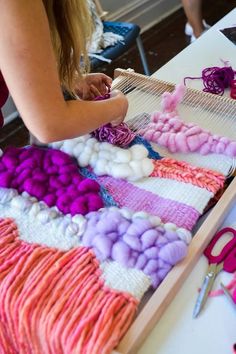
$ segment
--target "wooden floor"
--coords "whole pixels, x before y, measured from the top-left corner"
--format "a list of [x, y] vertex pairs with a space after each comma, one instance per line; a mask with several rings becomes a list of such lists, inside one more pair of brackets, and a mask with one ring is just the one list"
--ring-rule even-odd
[[[180, 9], [141, 35], [148, 63], [151, 73], [153, 73], [181, 51], [189, 44], [189, 38], [184, 33], [184, 28], [186, 20], [183, 9]], [[5, 126], [0, 132], [0, 147], [3, 148], [10, 145], [21, 146], [28, 144], [28, 132], [20, 118]], [[105, 73], [112, 77], [115, 68], [131, 68], [140, 73], [143, 73], [143, 71], [138, 52], [135, 45], [131, 49], [117, 60], [114, 60], [111, 64], [103, 66], [97, 70]], [[204, 17], [208, 23], [212, 25], [234, 8], [236, 5], [236, 0], [205, 0], [203, 10]], [[215, 65], [220, 65], [217, 61]], [[222, 59], [227, 60], [227, 58], [223, 58]]]

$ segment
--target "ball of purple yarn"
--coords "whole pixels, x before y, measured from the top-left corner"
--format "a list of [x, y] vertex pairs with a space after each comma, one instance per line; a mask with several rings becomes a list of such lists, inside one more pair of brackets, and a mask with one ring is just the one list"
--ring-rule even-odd
[[215, 94], [223, 95], [224, 91], [224, 89], [229, 87], [231, 82], [234, 78], [234, 74], [235, 74], [232, 68], [233, 67], [209, 67], [211, 68], [207, 68], [202, 71], [202, 76], [204, 87], [203, 91]]
[[110, 123], [103, 126], [99, 128], [93, 132], [93, 136], [99, 141], [101, 142], [105, 141], [117, 146], [124, 147], [128, 146], [130, 142], [132, 142], [136, 136], [134, 132], [132, 132], [126, 123], [122, 122], [117, 126], [112, 126]]
[[[121, 123], [117, 126], [112, 126], [111, 124], [107, 124], [99, 128], [92, 133], [92, 134], [98, 141], [103, 142], [108, 142], [114, 145], [120, 146], [121, 147], [125, 147], [129, 145], [134, 139], [136, 135], [130, 129], [127, 124], [123, 122], [124, 123]], [[102, 96], [98, 96], [93, 100], [97, 101], [109, 99], [111, 95], [110, 96], [110, 92]]]

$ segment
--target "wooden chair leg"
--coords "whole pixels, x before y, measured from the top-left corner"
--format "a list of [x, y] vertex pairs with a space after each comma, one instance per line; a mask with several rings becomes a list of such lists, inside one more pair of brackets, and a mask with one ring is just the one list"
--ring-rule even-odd
[[136, 38], [136, 42], [139, 52], [140, 56], [144, 71], [145, 75], [150, 76], [150, 73], [146, 57], [142, 42], [140, 35]]

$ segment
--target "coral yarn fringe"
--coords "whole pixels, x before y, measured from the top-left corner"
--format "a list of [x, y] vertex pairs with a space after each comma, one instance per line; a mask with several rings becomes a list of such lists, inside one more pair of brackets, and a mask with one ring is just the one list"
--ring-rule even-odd
[[57, 354], [64, 353], [68, 354], [73, 353], [87, 354], [108, 353], [115, 347], [128, 328], [135, 314], [138, 304], [137, 300], [128, 294], [110, 289], [104, 285], [98, 263], [92, 251], [84, 247], [74, 248], [66, 252], [33, 244], [29, 244], [19, 239], [17, 227], [11, 219], [0, 219], [0, 350], [0, 354], [22, 353], [27, 354], [32, 353]]
[[207, 169], [192, 166], [187, 163], [169, 158], [164, 158], [160, 160], [153, 160], [154, 170], [150, 176], [151, 177], [158, 177], [175, 179], [183, 182], [190, 183], [201, 188], [204, 188], [211, 192], [215, 194], [218, 190], [224, 186], [225, 179], [224, 175], [214, 171]]

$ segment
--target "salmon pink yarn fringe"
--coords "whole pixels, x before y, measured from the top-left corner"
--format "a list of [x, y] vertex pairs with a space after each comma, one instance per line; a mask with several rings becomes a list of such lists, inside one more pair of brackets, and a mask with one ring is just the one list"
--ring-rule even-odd
[[27, 243], [18, 239], [18, 232], [16, 226], [11, 219], [0, 220], [0, 349], [2, 354], [19, 353], [69, 354], [76, 353], [87, 354], [110, 353], [127, 330], [137, 309], [138, 301], [126, 293], [116, 291], [105, 286], [101, 276], [99, 265], [92, 251], [84, 247], [75, 248], [66, 252]]
[[179, 161], [169, 158], [164, 158], [161, 160], [153, 160], [154, 167], [154, 171], [152, 172], [151, 177], [155, 177], [170, 178], [180, 181], [192, 184], [199, 187], [204, 188], [211, 192], [216, 193], [224, 186], [225, 176], [217, 172], [208, 169], [197, 167], [192, 166], [187, 163]]

